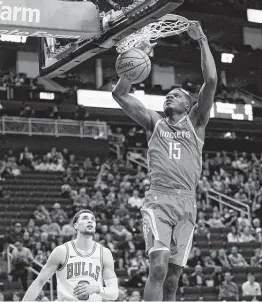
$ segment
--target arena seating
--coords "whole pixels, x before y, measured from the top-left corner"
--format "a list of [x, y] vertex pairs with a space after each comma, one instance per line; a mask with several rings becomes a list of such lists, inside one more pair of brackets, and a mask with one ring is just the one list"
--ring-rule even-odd
[[[64, 183], [63, 178], [63, 172], [46, 172], [27, 170], [22, 170], [22, 174], [17, 177], [6, 175], [3, 185], [3, 196], [0, 203], [1, 215], [1, 232], [6, 234], [7, 238], [16, 222], [20, 222], [26, 230], [28, 221], [32, 217], [36, 207], [40, 204], [44, 204], [47, 210], [51, 211], [54, 204], [59, 203], [66, 212], [72, 214], [72, 201], [70, 198], [61, 196], [61, 187]], [[112, 218], [114, 213], [119, 214], [119, 203], [114, 198], [110, 200], [110, 186], [113, 184], [117, 186], [124, 180], [128, 183], [128, 175], [129, 175], [131, 186], [126, 191], [130, 197], [133, 187], [140, 188], [140, 195], [143, 196], [143, 186], [141, 186], [143, 179], [139, 181], [135, 180], [139, 175], [143, 177], [143, 172], [131, 165], [120, 161], [116, 166], [116, 160], [108, 160], [106, 163], [106, 169], [101, 169], [101, 166], [95, 164], [86, 170], [86, 175], [88, 179], [87, 192], [93, 201], [96, 191], [102, 191], [104, 200], [111, 201], [112, 205], [110, 216], [106, 221], [101, 221], [101, 208], [92, 202], [92, 210], [98, 215], [98, 232], [102, 240], [101, 225], [105, 224], [109, 226], [112, 224]], [[237, 246], [249, 265], [251, 257], [254, 255], [254, 250], [261, 247], [261, 242], [245, 242], [235, 243], [227, 242], [227, 235], [230, 231], [229, 227], [217, 228], [208, 227], [208, 234], [202, 234], [196, 231], [192, 253], [197, 249], [200, 249], [201, 255], [201, 261], [210, 255], [210, 250], [216, 250], [224, 248], [229, 255], [232, 246]], [[143, 246], [141, 234], [133, 234], [133, 242], [135, 246], [135, 251], [128, 250], [125, 256], [119, 251], [124, 242], [113, 240], [113, 245], [116, 250], [114, 254], [116, 262], [116, 271], [119, 279], [120, 285], [128, 288], [128, 293], [138, 289], [142, 294], [143, 286], [143, 282], [131, 282], [134, 275], [140, 271], [140, 267], [137, 265], [132, 266], [132, 262], [135, 258], [135, 252], [143, 249]], [[188, 300], [195, 300], [201, 297], [205, 300], [211, 300], [215, 301], [217, 298], [218, 288], [213, 286], [207, 286], [182, 286], [178, 294], [179, 299]], [[262, 275], [260, 267], [232, 267], [231, 271], [234, 277], [234, 281], [240, 286], [247, 279], [247, 273], [252, 272], [255, 274], [257, 282], [262, 283]], [[126, 205], [131, 215], [120, 217], [121, 224], [127, 227], [127, 221], [125, 217], [134, 218], [138, 225], [140, 224], [140, 215], [138, 209], [132, 209]], [[205, 267], [203, 263], [203, 273], [206, 280], [211, 280], [214, 267]], [[207, 206], [204, 210], [205, 221], [208, 221], [212, 216], [214, 208]], [[79, 158], [75, 163], [75, 168], [73, 168], [73, 175], [76, 175], [78, 168], [82, 166], [83, 159]], [[195, 268], [192, 266], [188, 266], [183, 270], [189, 277], [193, 273]], [[70, 185], [74, 190], [79, 190], [82, 186], [74, 180]], [[117, 257], [125, 257], [122, 265]], [[143, 259], [146, 264], [146, 258], [144, 254]], [[212, 180], [212, 173], [208, 178]], [[224, 272], [229, 268], [223, 268]], [[96, 182], [99, 177], [100, 183]]]

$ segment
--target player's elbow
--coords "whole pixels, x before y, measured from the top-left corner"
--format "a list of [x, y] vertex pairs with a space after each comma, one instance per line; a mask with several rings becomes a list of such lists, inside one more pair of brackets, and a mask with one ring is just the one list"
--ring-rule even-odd
[[205, 83], [211, 85], [216, 86], [217, 84], [218, 79], [216, 71], [213, 71], [215, 72], [207, 77]]

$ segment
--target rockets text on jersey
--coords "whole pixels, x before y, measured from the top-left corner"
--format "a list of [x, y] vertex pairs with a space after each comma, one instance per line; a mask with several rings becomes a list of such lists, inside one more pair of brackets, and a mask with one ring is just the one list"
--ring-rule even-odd
[[148, 144], [148, 150], [147, 157], [149, 170], [149, 174], [152, 187], [161, 187], [195, 191], [199, 179], [201, 174], [202, 166], [202, 153], [203, 141], [197, 137], [195, 130], [190, 120], [188, 115], [185, 115], [179, 122], [174, 125], [170, 124], [164, 119], [158, 120]]
[[73, 301], [82, 300], [89, 301], [102, 301], [102, 299], [99, 295], [95, 294], [88, 296], [83, 296], [81, 299], [74, 296], [73, 292], [74, 288], [77, 284], [86, 283], [94, 285], [103, 286], [102, 267], [103, 269], [103, 248], [101, 244], [95, 243], [93, 249], [89, 255], [83, 255], [77, 250], [75, 246], [74, 241], [69, 242], [65, 243], [67, 254], [65, 263], [59, 268], [56, 273], [57, 281], [57, 296], [60, 301]]

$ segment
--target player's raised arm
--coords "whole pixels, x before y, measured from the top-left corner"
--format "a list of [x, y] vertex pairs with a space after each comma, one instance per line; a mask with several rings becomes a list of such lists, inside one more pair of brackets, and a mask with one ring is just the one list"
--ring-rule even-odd
[[[148, 131], [153, 131], [154, 127], [156, 123], [161, 117], [159, 114], [152, 110], [146, 109], [144, 105], [136, 98], [130, 94], [130, 90], [132, 85], [132, 83], [126, 79], [119, 79], [119, 80], [114, 89], [112, 93], [114, 99], [121, 107], [128, 116], [138, 123]], [[156, 45], [154, 44], [149, 45], [145, 43], [141, 48], [145, 53], [149, 54], [152, 50], [152, 48]]]
[[200, 24], [196, 21], [192, 21], [189, 26], [188, 33], [191, 38], [198, 41], [201, 49], [201, 64], [204, 81], [204, 83], [200, 91], [198, 103], [192, 108], [192, 118], [196, 120], [196, 124], [199, 126], [206, 126], [209, 120], [210, 116], [210, 111], [212, 107], [216, 90], [217, 82], [217, 74], [215, 62], [212, 54], [209, 47], [208, 43], [207, 38], [203, 32]]
[[35, 301], [38, 296], [46, 282], [53, 276], [59, 266], [62, 262], [63, 256], [66, 252], [63, 250], [63, 246], [58, 246], [53, 250], [48, 259], [47, 262], [40, 272], [38, 276], [33, 282], [26, 292], [24, 296], [22, 301]]

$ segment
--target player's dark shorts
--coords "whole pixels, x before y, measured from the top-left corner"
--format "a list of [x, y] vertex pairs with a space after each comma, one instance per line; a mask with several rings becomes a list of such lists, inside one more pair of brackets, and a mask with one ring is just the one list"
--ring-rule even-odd
[[154, 241], [157, 240], [164, 244], [170, 250], [170, 257], [169, 262], [183, 267], [185, 266], [191, 249], [194, 230], [196, 219], [196, 215], [197, 209], [195, 197], [195, 192], [191, 191], [175, 190], [167, 190], [164, 188], [159, 188], [155, 189], [152, 189], [146, 192], [145, 198], [145, 202], [141, 210], [143, 221], [143, 229], [146, 246], [146, 253], [154, 246]]

